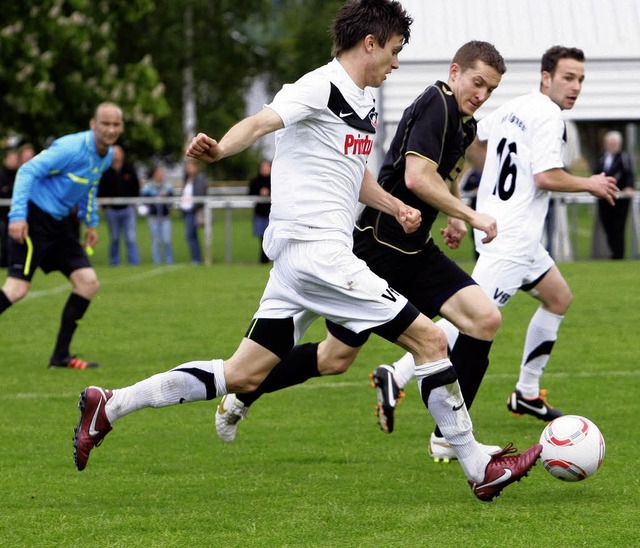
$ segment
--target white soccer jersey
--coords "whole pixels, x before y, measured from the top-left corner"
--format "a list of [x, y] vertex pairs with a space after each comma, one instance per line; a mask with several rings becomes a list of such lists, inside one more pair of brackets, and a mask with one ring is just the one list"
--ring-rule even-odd
[[373, 139], [377, 122], [373, 94], [370, 88], [360, 89], [351, 79], [339, 62], [335, 60], [309, 73], [293, 84], [285, 85], [268, 106], [282, 118], [285, 127], [276, 133], [276, 150], [272, 168], [271, 210], [269, 226], [265, 235], [265, 249], [272, 259], [277, 255], [277, 239], [316, 240], [339, 240], [352, 248], [352, 235], [359, 195], [368, 157], [373, 147]]
[[479, 253], [500, 257], [507, 257], [514, 261], [527, 262], [531, 261], [541, 240], [549, 201], [549, 192], [537, 188], [534, 181], [534, 175], [553, 168], [562, 168], [565, 128], [561, 115], [561, 109], [546, 96], [538, 91], [511, 100], [478, 123], [478, 139], [487, 141], [487, 154], [477, 197], [476, 210], [496, 218], [498, 233], [496, 239], [485, 245], [481, 241], [485, 234], [477, 230], [475, 234], [476, 248]]

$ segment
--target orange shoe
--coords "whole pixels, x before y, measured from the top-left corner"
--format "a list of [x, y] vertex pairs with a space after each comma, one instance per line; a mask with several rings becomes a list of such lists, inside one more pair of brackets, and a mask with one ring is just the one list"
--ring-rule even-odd
[[99, 363], [95, 362], [90, 362], [84, 361], [80, 359], [75, 356], [69, 356], [61, 361], [55, 361], [51, 359], [48, 368], [65, 368], [80, 369], [95, 368], [99, 367]]

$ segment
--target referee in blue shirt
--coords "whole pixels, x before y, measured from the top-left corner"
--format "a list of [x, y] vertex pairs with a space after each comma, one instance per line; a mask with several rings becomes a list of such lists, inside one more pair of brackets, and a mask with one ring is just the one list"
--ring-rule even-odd
[[[70, 343], [79, 322], [99, 288], [98, 279], [86, 253], [91, 253], [98, 240], [97, 229], [98, 219], [96, 193], [102, 174], [111, 164], [113, 154], [112, 149], [124, 129], [122, 110], [115, 103], [106, 102], [100, 104], [96, 109], [88, 131], [64, 136], [54, 141], [51, 146], [20, 167], [16, 177], [9, 216], [8, 276], [0, 292], [0, 314], [28, 293], [35, 270], [39, 267], [46, 273], [58, 270], [69, 279], [72, 285], [72, 292], [64, 307], [56, 343], [48, 366], [81, 369], [98, 367], [98, 363], [84, 361], [70, 354]], [[80, 220], [86, 227], [83, 246], [78, 240], [73, 223], [74, 209], [77, 205]]]

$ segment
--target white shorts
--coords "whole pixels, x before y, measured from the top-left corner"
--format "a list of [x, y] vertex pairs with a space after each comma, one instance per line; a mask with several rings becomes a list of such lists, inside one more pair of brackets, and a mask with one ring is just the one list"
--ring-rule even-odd
[[356, 333], [384, 324], [397, 316], [407, 305], [407, 299], [389, 287], [388, 283], [370, 270], [364, 261], [356, 257], [348, 246], [338, 241], [312, 241], [286, 240], [274, 263], [255, 318], [268, 318], [279, 319], [295, 317], [296, 333], [296, 342], [308, 327], [317, 317], [321, 316]]
[[472, 277], [495, 304], [499, 307], [505, 306], [521, 287], [535, 295], [535, 288], [530, 290], [522, 287], [539, 280], [555, 263], [543, 245], [539, 244], [533, 259], [527, 263], [517, 262], [503, 258], [491, 256], [481, 253], [472, 272]]

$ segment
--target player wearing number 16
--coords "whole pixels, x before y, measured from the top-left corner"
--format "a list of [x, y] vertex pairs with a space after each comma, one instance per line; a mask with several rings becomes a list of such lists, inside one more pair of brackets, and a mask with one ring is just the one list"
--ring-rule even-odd
[[507, 403], [509, 410], [517, 414], [528, 414], [547, 422], [563, 414], [546, 403], [546, 391], [540, 391], [540, 380], [557, 337], [559, 328], [572, 299], [570, 288], [541, 241], [549, 200], [549, 191], [570, 192], [588, 192], [613, 204], [617, 191], [615, 180], [600, 173], [587, 178], [574, 176], [563, 170], [562, 152], [565, 144], [566, 134], [561, 111], [571, 109], [579, 96], [584, 78], [584, 54], [580, 49], [554, 46], [542, 56], [540, 89], [512, 100], [478, 122], [477, 143], [483, 141], [486, 154], [484, 168], [477, 196], [477, 210], [496, 218], [499, 234], [490, 242], [482, 242], [481, 233], [476, 234], [476, 248], [480, 256], [471, 275], [499, 307], [506, 305], [519, 288], [528, 292], [541, 303], [528, 325], [518, 382]]

